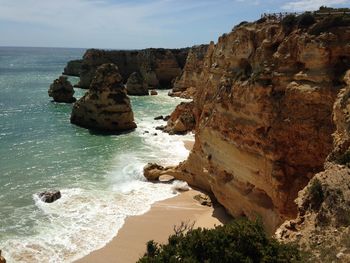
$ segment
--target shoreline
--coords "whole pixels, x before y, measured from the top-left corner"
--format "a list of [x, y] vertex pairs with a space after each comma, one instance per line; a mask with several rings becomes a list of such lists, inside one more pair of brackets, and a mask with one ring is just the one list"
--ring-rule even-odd
[[231, 217], [227, 215], [223, 207], [219, 206], [210, 207], [201, 205], [199, 202], [193, 199], [195, 195], [203, 193], [197, 190], [191, 189], [190, 191], [184, 192], [174, 197], [154, 203], [149, 211], [141, 215], [128, 217], [121, 228], [116, 234], [112, 241], [107, 244], [102, 248], [94, 251], [79, 260], [75, 261], [77, 263], [94, 263], [92, 262], [107, 263], [111, 262], [134, 263], [146, 252], [146, 241], [153, 240], [160, 243], [165, 243], [170, 235], [174, 233], [173, 230], [174, 225], [178, 225], [182, 222], [195, 222], [194, 227], [214, 228], [216, 225], [220, 225], [229, 221]]

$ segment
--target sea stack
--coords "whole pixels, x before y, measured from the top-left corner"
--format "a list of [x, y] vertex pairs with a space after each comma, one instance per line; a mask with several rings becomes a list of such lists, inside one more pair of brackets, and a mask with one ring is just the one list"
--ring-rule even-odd
[[98, 68], [87, 93], [73, 105], [71, 117], [71, 123], [93, 130], [97, 130], [107, 132], [119, 132], [131, 130], [136, 128], [132, 108], [124, 86], [122, 82], [122, 78], [117, 67], [114, 64], [108, 63], [102, 65]]
[[136, 72], [133, 72], [128, 79], [126, 84], [127, 94], [129, 95], [140, 96], [149, 95], [148, 91], [148, 87], [147, 83], [144, 80], [140, 73]]
[[73, 97], [74, 93], [75, 93], [72, 85], [65, 76], [60, 76], [58, 79], [54, 80], [54, 81], [50, 86], [50, 87], [48, 91], [49, 96], [52, 97], [55, 102], [66, 103], [72, 103], [76, 101], [76, 98]]

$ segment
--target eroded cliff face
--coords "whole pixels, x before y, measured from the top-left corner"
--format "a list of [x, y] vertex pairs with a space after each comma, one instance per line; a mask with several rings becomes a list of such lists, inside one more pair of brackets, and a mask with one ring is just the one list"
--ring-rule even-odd
[[298, 207], [298, 218], [286, 222], [277, 230], [276, 235], [281, 241], [288, 242], [293, 242], [300, 245], [305, 250], [309, 251], [313, 261], [320, 262], [350, 262], [350, 162], [350, 71], [348, 71], [345, 76], [347, 87], [341, 90], [334, 105], [334, 109], [333, 118], [336, 125], [336, 131], [333, 135], [334, 141], [334, 147], [325, 164], [325, 171], [318, 173], [314, 177], [304, 189], [300, 191], [296, 200]]
[[322, 170], [324, 162], [332, 147], [332, 134], [335, 128], [332, 122], [332, 108], [338, 92], [344, 85], [341, 76], [350, 65], [349, 28], [339, 27], [320, 35], [311, 35], [304, 29], [285, 30], [279, 21], [266, 21], [262, 23], [250, 23], [237, 27], [231, 32], [220, 37], [217, 44], [211, 43], [204, 58], [203, 70], [195, 82], [196, 93], [194, 98], [196, 122], [196, 139], [194, 147], [188, 159], [177, 167], [180, 172], [178, 177], [187, 181], [191, 184], [213, 192], [220, 203], [224, 205], [232, 215], [254, 218], [258, 215], [262, 217], [268, 231], [272, 232], [286, 219], [296, 217], [297, 209], [294, 200], [299, 192], [316, 173]]
[[170, 94], [172, 96], [176, 96], [184, 98], [193, 98], [196, 90], [196, 86], [199, 81], [199, 78], [203, 69], [205, 55], [207, 51], [209, 45], [200, 45], [198, 46], [193, 46], [190, 50], [187, 57], [185, 66], [181, 75], [175, 79], [172, 91]]
[[147, 84], [152, 87], [170, 87], [171, 83], [176, 77], [180, 75], [186, 59], [188, 51], [188, 49], [148, 49], [132, 51], [110, 51], [94, 49], [88, 49], [84, 55], [80, 73], [80, 79], [79, 86], [83, 88], [88, 88], [91, 82], [97, 68], [104, 63], [112, 63], [118, 66], [121, 75], [122, 75], [124, 84], [132, 72], [139, 72], [145, 80]]

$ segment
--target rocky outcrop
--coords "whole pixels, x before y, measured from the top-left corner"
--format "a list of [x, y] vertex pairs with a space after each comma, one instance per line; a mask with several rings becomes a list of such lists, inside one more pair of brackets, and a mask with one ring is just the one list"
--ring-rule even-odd
[[195, 93], [195, 89], [196, 85], [199, 81], [200, 76], [203, 69], [204, 63], [204, 59], [209, 45], [198, 45], [200, 46], [195, 46], [191, 48], [189, 52], [187, 57], [185, 66], [181, 75], [175, 79], [172, 91], [169, 95], [174, 96], [185, 98], [193, 98]]
[[1, 255], [2, 251], [0, 249], [0, 263], [6, 263], [6, 259]]
[[315, 262], [350, 262], [350, 155], [350, 142], [349, 138], [350, 134], [350, 71], [344, 76], [348, 86], [340, 92], [334, 106], [334, 111], [333, 118], [337, 128], [334, 134], [334, 147], [327, 160], [324, 171], [316, 175], [303, 190], [299, 192], [296, 202], [298, 206], [298, 218], [286, 222], [276, 231], [276, 236], [281, 240], [285, 242], [292, 242], [297, 244], [304, 249], [309, 251]]
[[80, 75], [82, 65], [82, 61], [80, 58], [79, 60], [75, 60], [69, 61], [64, 69], [63, 75], [75, 76], [79, 77]]
[[170, 87], [171, 83], [176, 77], [180, 75], [186, 59], [188, 51], [188, 49], [152, 49], [137, 50], [135, 51], [111, 51], [92, 49], [87, 50], [83, 57], [82, 68], [80, 74], [80, 79], [79, 86], [83, 88], [88, 88], [91, 82], [97, 68], [104, 63], [113, 63], [118, 66], [121, 75], [124, 83], [126, 82], [130, 75], [134, 72], [140, 72], [146, 83], [148, 85], [155, 88], [166, 88]]
[[48, 203], [52, 203], [61, 198], [61, 192], [56, 190], [52, 190], [54, 191], [45, 191], [38, 194], [39, 198], [44, 202]]
[[88, 91], [85, 95], [74, 104], [71, 116], [71, 123], [90, 129], [108, 132], [118, 132], [132, 130], [136, 127], [130, 101], [126, 93], [126, 90], [122, 82], [122, 77], [119, 73], [118, 68], [113, 64], [104, 64], [98, 68]]
[[185, 180], [193, 185], [212, 192], [221, 204], [234, 216], [261, 217], [268, 231], [272, 233], [282, 222], [297, 215], [297, 207], [294, 202], [299, 190], [303, 189], [315, 174], [323, 170], [323, 164], [332, 147], [332, 134], [335, 128], [332, 122], [332, 108], [338, 92], [344, 85], [341, 76], [350, 65], [350, 53], [348, 28], [332, 28], [331, 32], [324, 32], [320, 34], [310, 34], [307, 28], [294, 28], [286, 30], [280, 21], [274, 20], [268, 20], [258, 23], [247, 23], [220, 37], [217, 44], [211, 43], [204, 58], [203, 69], [194, 85], [196, 89], [194, 100], [194, 113], [196, 120], [195, 145], [187, 160], [179, 165], [177, 178]]
[[186, 134], [186, 133], [194, 130], [195, 126], [194, 107], [194, 103], [192, 102], [181, 102], [176, 108], [172, 114], [171, 114], [166, 126], [164, 129], [164, 131], [170, 134]]
[[129, 95], [140, 96], [149, 95], [148, 88], [148, 87], [143, 78], [138, 72], [133, 72], [129, 77], [126, 84], [127, 94]]
[[155, 90], [150, 90], [150, 95], [154, 96], [159, 94], [158, 93], [156, 90]]
[[52, 97], [55, 102], [66, 103], [72, 103], [76, 101], [77, 100], [73, 96], [75, 92], [72, 85], [65, 76], [60, 76], [58, 79], [54, 80], [54, 81], [50, 86], [48, 93], [49, 96]]

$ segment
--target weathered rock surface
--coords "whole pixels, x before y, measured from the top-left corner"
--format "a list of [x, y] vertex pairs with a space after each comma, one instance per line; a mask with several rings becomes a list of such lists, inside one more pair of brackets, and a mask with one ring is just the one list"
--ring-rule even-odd
[[39, 198], [44, 202], [48, 203], [52, 203], [61, 198], [61, 192], [56, 190], [52, 190], [54, 191], [45, 191], [38, 194]]
[[0, 263], [6, 263], [6, 259], [1, 255], [2, 251], [0, 249]]
[[213, 193], [219, 202], [234, 216], [244, 215], [251, 219], [260, 214], [268, 231], [272, 233], [282, 222], [297, 215], [297, 207], [294, 202], [299, 190], [303, 189], [315, 174], [323, 170], [323, 164], [332, 147], [332, 134], [335, 129], [332, 119], [332, 108], [338, 92], [345, 85], [340, 76], [350, 67], [349, 28], [333, 28], [331, 32], [327, 32], [317, 35], [308, 33], [308, 29], [294, 29], [285, 31], [281, 23], [275, 19], [260, 23], [247, 23], [220, 37], [217, 44], [211, 43], [204, 58], [203, 69], [195, 84], [196, 92], [194, 99], [194, 113], [196, 121], [195, 138], [195, 145], [188, 159], [176, 168], [183, 174], [175, 177], [186, 181], [193, 185]]
[[194, 130], [195, 126], [194, 106], [194, 102], [181, 102], [176, 108], [172, 114], [171, 114], [166, 126], [164, 129], [164, 131], [170, 134], [186, 134], [186, 133]]
[[193, 98], [195, 91], [196, 86], [199, 81], [200, 76], [203, 69], [204, 63], [204, 59], [209, 45], [198, 45], [200, 46], [195, 46], [191, 48], [189, 52], [187, 57], [185, 66], [181, 75], [175, 79], [175, 83], [174, 83], [172, 91], [169, 95], [172, 96], [176, 96], [184, 98]]
[[150, 90], [150, 95], [154, 96], [159, 94], [158, 93], [156, 90], [155, 90]]
[[347, 86], [339, 92], [338, 97], [334, 105], [333, 119], [337, 129], [333, 135], [333, 150], [328, 156], [324, 171], [317, 174], [313, 178], [303, 190], [299, 192], [296, 202], [298, 206], [298, 217], [293, 220], [287, 221], [277, 230], [276, 235], [280, 240], [287, 242], [293, 242], [297, 244], [310, 252], [315, 262], [350, 262], [350, 152], [350, 71], [347, 71], [344, 79]]
[[136, 126], [130, 102], [117, 67], [113, 64], [104, 64], [98, 68], [88, 91], [85, 95], [74, 104], [71, 116], [71, 123], [90, 129], [109, 132], [115, 132], [128, 131], [136, 128]]
[[148, 87], [142, 76], [137, 72], [133, 72], [129, 77], [126, 84], [127, 94], [129, 95], [140, 96], [149, 95], [148, 88]]
[[80, 75], [82, 65], [82, 61], [80, 58], [79, 60], [75, 60], [69, 61], [64, 69], [63, 75], [75, 76], [79, 77]]
[[130, 51], [111, 51], [92, 49], [87, 50], [83, 57], [83, 60], [81, 69], [79, 86], [83, 88], [88, 88], [91, 82], [97, 68], [101, 65], [107, 63], [113, 63], [118, 66], [121, 75], [124, 83], [126, 82], [130, 75], [134, 72], [140, 72], [145, 81], [148, 86], [160, 88], [167, 88], [171, 86], [171, 82], [178, 76], [180, 75], [188, 53], [188, 49], [155, 49], [151, 48], [149, 49]]
[[209, 195], [203, 194], [197, 194], [199, 195], [195, 195], [193, 198], [198, 201], [201, 205], [205, 206], [209, 206], [209, 207], [213, 205], [211, 199]]
[[49, 96], [52, 97], [55, 102], [66, 103], [72, 103], [76, 101], [77, 100], [73, 96], [75, 92], [72, 85], [65, 76], [60, 76], [58, 79], [54, 80], [54, 81], [50, 86], [48, 93]]

